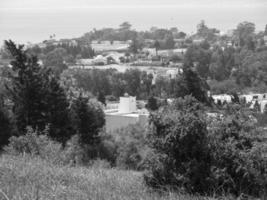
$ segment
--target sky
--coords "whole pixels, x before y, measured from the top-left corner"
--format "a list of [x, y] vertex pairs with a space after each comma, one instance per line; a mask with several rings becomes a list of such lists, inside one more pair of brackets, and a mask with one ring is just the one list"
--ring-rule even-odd
[[4, 39], [11, 39], [19, 43], [38, 42], [48, 39], [50, 35], [55, 34], [57, 39], [78, 37], [94, 28], [113, 27], [118, 27], [123, 21], [129, 21], [135, 30], [147, 30], [153, 26], [166, 28], [175, 27], [184, 32], [191, 33], [196, 31], [196, 26], [201, 20], [205, 20], [206, 24], [210, 27], [214, 27], [224, 32], [230, 29], [234, 29], [240, 21], [249, 21], [255, 23], [257, 32], [263, 30], [267, 22], [267, 0], [0, 0], [0, 45]]

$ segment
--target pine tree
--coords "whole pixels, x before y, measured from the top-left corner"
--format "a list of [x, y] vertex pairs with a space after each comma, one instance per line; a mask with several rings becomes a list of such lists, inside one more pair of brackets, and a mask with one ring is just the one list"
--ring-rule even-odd
[[10, 76], [11, 82], [11, 86], [7, 86], [11, 99], [13, 102], [13, 109], [16, 126], [20, 134], [24, 133], [26, 126], [31, 126], [34, 128], [44, 129], [46, 122], [46, 117], [45, 113], [46, 103], [44, 100], [45, 91], [44, 93], [44, 77], [46, 74], [40, 66], [39, 67], [37, 56], [29, 56], [23, 48], [23, 45], [16, 46], [12, 41], [5, 41], [5, 44], [8, 50], [14, 59], [11, 63], [13, 72]]
[[47, 108], [47, 122], [48, 122], [50, 126], [49, 127], [50, 137], [60, 142], [65, 143], [71, 136], [72, 131], [70, 122], [69, 111], [69, 103], [68, 103], [66, 95], [63, 88], [60, 86], [59, 82], [55, 76], [51, 76], [49, 81], [48, 88], [48, 92], [46, 96]]
[[11, 63], [13, 72], [10, 76], [12, 85], [7, 87], [13, 102], [13, 111], [15, 120], [15, 124], [19, 134], [24, 134], [26, 126], [30, 126], [34, 129], [43, 130], [48, 124], [50, 127], [49, 133], [52, 138], [60, 142], [65, 143], [67, 139], [69, 139], [71, 133], [68, 108], [69, 106], [64, 90], [62, 89], [56, 76], [52, 74], [52, 71], [46, 68], [42, 68], [38, 63], [38, 60], [36, 56], [30, 55], [24, 50], [22, 45], [17, 46], [11, 41], [6, 41], [5, 43], [7, 47], [14, 59]]

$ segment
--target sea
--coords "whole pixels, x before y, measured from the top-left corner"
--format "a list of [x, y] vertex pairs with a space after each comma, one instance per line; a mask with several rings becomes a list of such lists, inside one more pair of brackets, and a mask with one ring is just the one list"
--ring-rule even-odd
[[161, 5], [152, 6], [148, 5], [142, 6], [105, 6], [54, 8], [17, 8], [0, 8], [0, 45], [7, 39], [11, 39], [19, 43], [36, 43], [44, 40], [49, 39], [50, 35], [55, 35], [55, 39], [70, 38], [74, 38], [79, 37], [95, 28], [97, 29], [105, 27], [118, 27], [122, 22], [127, 21], [131, 23], [133, 29], [140, 30], [149, 30], [152, 26], [165, 28], [176, 27], [180, 30], [190, 34], [195, 32], [197, 24], [204, 19], [208, 27], [215, 27], [223, 32], [236, 28], [239, 22], [248, 21], [255, 23], [257, 31], [263, 31], [267, 22], [267, 4], [261, 5], [256, 5], [222, 6], [214, 8], [208, 5], [198, 6]]

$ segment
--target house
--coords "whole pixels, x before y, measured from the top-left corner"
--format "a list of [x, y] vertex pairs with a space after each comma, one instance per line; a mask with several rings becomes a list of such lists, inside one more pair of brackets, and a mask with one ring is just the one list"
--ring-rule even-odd
[[129, 41], [99, 41], [93, 40], [91, 43], [91, 47], [97, 52], [115, 51], [123, 52], [127, 51], [129, 47], [131, 42]]
[[73, 47], [78, 46], [78, 42], [76, 40], [72, 39], [60, 39], [58, 43], [61, 45], [65, 45], [72, 46]]
[[144, 52], [148, 52], [150, 56], [155, 56], [157, 55], [163, 57], [170, 57], [174, 55], [183, 56], [187, 50], [186, 48], [181, 48], [171, 49], [163, 50], [159, 50], [156, 52], [155, 48], [144, 48], [143, 50]]
[[175, 44], [175, 48], [176, 47], [180, 48], [184, 46], [185, 44], [186, 39], [184, 38], [180, 38], [178, 39], [174, 39]]
[[[131, 124], [142, 123], [142, 124], [146, 124], [148, 119], [149, 114], [147, 110], [145, 109], [137, 109], [136, 97], [128, 96], [130, 95], [126, 94], [122, 97], [120, 97], [120, 99], [119, 103], [117, 107], [113, 105], [113, 109], [107, 109], [105, 111], [106, 125], [106, 130], [110, 132], [112, 132], [116, 130], [121, 128], [126, 127]], [[110, 106], [106, 106], [108, 107], [110, 108]]]
[[196, 38], [192, 40], [193, 44], [202, 44], [200, 43], [204, 42], [204, 38]]
[[226, 94], [221, 94], [219, 95], [212, 95], [212, 99], [213, 98], [215, 103], [218, 103], [220, 100], [221, 103], [225, 102], [230, 103], [232, 100], [231, 96]]

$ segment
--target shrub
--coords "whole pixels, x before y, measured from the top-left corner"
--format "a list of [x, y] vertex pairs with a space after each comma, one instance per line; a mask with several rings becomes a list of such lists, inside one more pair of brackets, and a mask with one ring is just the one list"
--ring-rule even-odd
[[158, 188], [164, 187], [167, 185], [174, 188], [179, 187], [183, 188], [190, 192], [206, 193], [209, 190], [210, 162], [207, 138], [207, 129], [200, 103], [189, 95], [183, 99], [180, 98], [170, 106], [166, 106], [150, 116], [150, 127], [148, 137], [147, 137], [149, 145], [153, 151], [153, 155], [150, 160], [150, 166], [149, 170], [144, 177], [146, 183], [150, 186]]
[[250, 112], [242, 109], [240, 105], [229, 105], [223, 114], [211, 121], [207, 125], [205, 116], [200, 104], [190, 96], [183, 99], [179, 99], [171, 105], [162, 108], [157, 112], [153, 113], [150, 118], [150, 127], [148, 137], [149, 144], [152, 149], [149, 162], [149, 170], [144, 176], [146, 184], [156, 188], [169, 186], [173, 188], [179, 187], [194, 193], [226, 195], [231, 194], [237, 197], [244, 196], [251, 196], [258, 197], [262, 194], [267, 192], [267, 156], [266, 134], [263, 130], [256, 127], [255, 122]]
[[130, 125], [124, 128], [120, 129], [115, 132], [116, 135], [117, 151], [116, 165], [120, 168], [125, 169], [131, 169], [138, 170], [143, 169], [142, 163], [145, 158], [147, 150], [147, 146], [145, 142], [145, 137], [146, 129], [143, 124], [138, 123], [136, 124]]
[[238, 106], [234, 106], [229, 114], [222, 118], [219, 118], [210, 125], [210, 144], [213, 161], [212, 172], [213, 186], [217, 193], [223, 193], [227, 192], [239, 196], [242, 194], [258, 196], [266, 190], [267, 182], [267, 161], [266, 156], [267, 154], [266, 141], [264, 141], [264, 133], [255, 126], [255, 123], [251, 117], [250, 113], [245, 112]]
[[110, 163], [107, 165], [111, 166], [115, 165], [116, 158], [117, 152], [117, 147], [113, 137], [112, 137], [108, 135], [101, 135], [101, 141], [99, 144], [95, 145], [86, 145], [80, 142], [80, 140], [79, 135], [75, 135], [68, 141], [65, 148], [64, 149], [64, 156], [65, 160], [72, 164], [77, 165], [93, 165], [94, 161], [96, 160], [100, 160]]
[[4, 149], [7, 153], [16, 155], [21, 154], [29, 154], [35, 156], [39, 156], [43, 159], [50, 161], [54, 163], [63, 163], [63, 149], [61, 144], [57, 142], [53, 141], [47, 136], [48, 134], [49, 129], [47, 128], [42, 132], [34, 131], [31, 127], [27, 127], [26, 133], [25, 135], [16, 137], [17, 136], [13, 136], [9, 139], [9, 143], [8, 146], [4, 147]]
[[101, 159], [105, 160], [109, 162], [111, 166], [114, 166], [116, 162], [117, 154], [118, 154], [117, 152], [118, 146], [113, 136], [112, 135], [104, 134], [105, 135], [101, 135], [101, 142], [98, 147], [98, 158]]
[[119, 151], [118, 156], [116, 162], [117, 166], [124, 169], [136, 169], [138, 168], [138, 164], [141, 162], [142, 158], [136, 145], [134, 142], [130, 142], [117, 150]]

